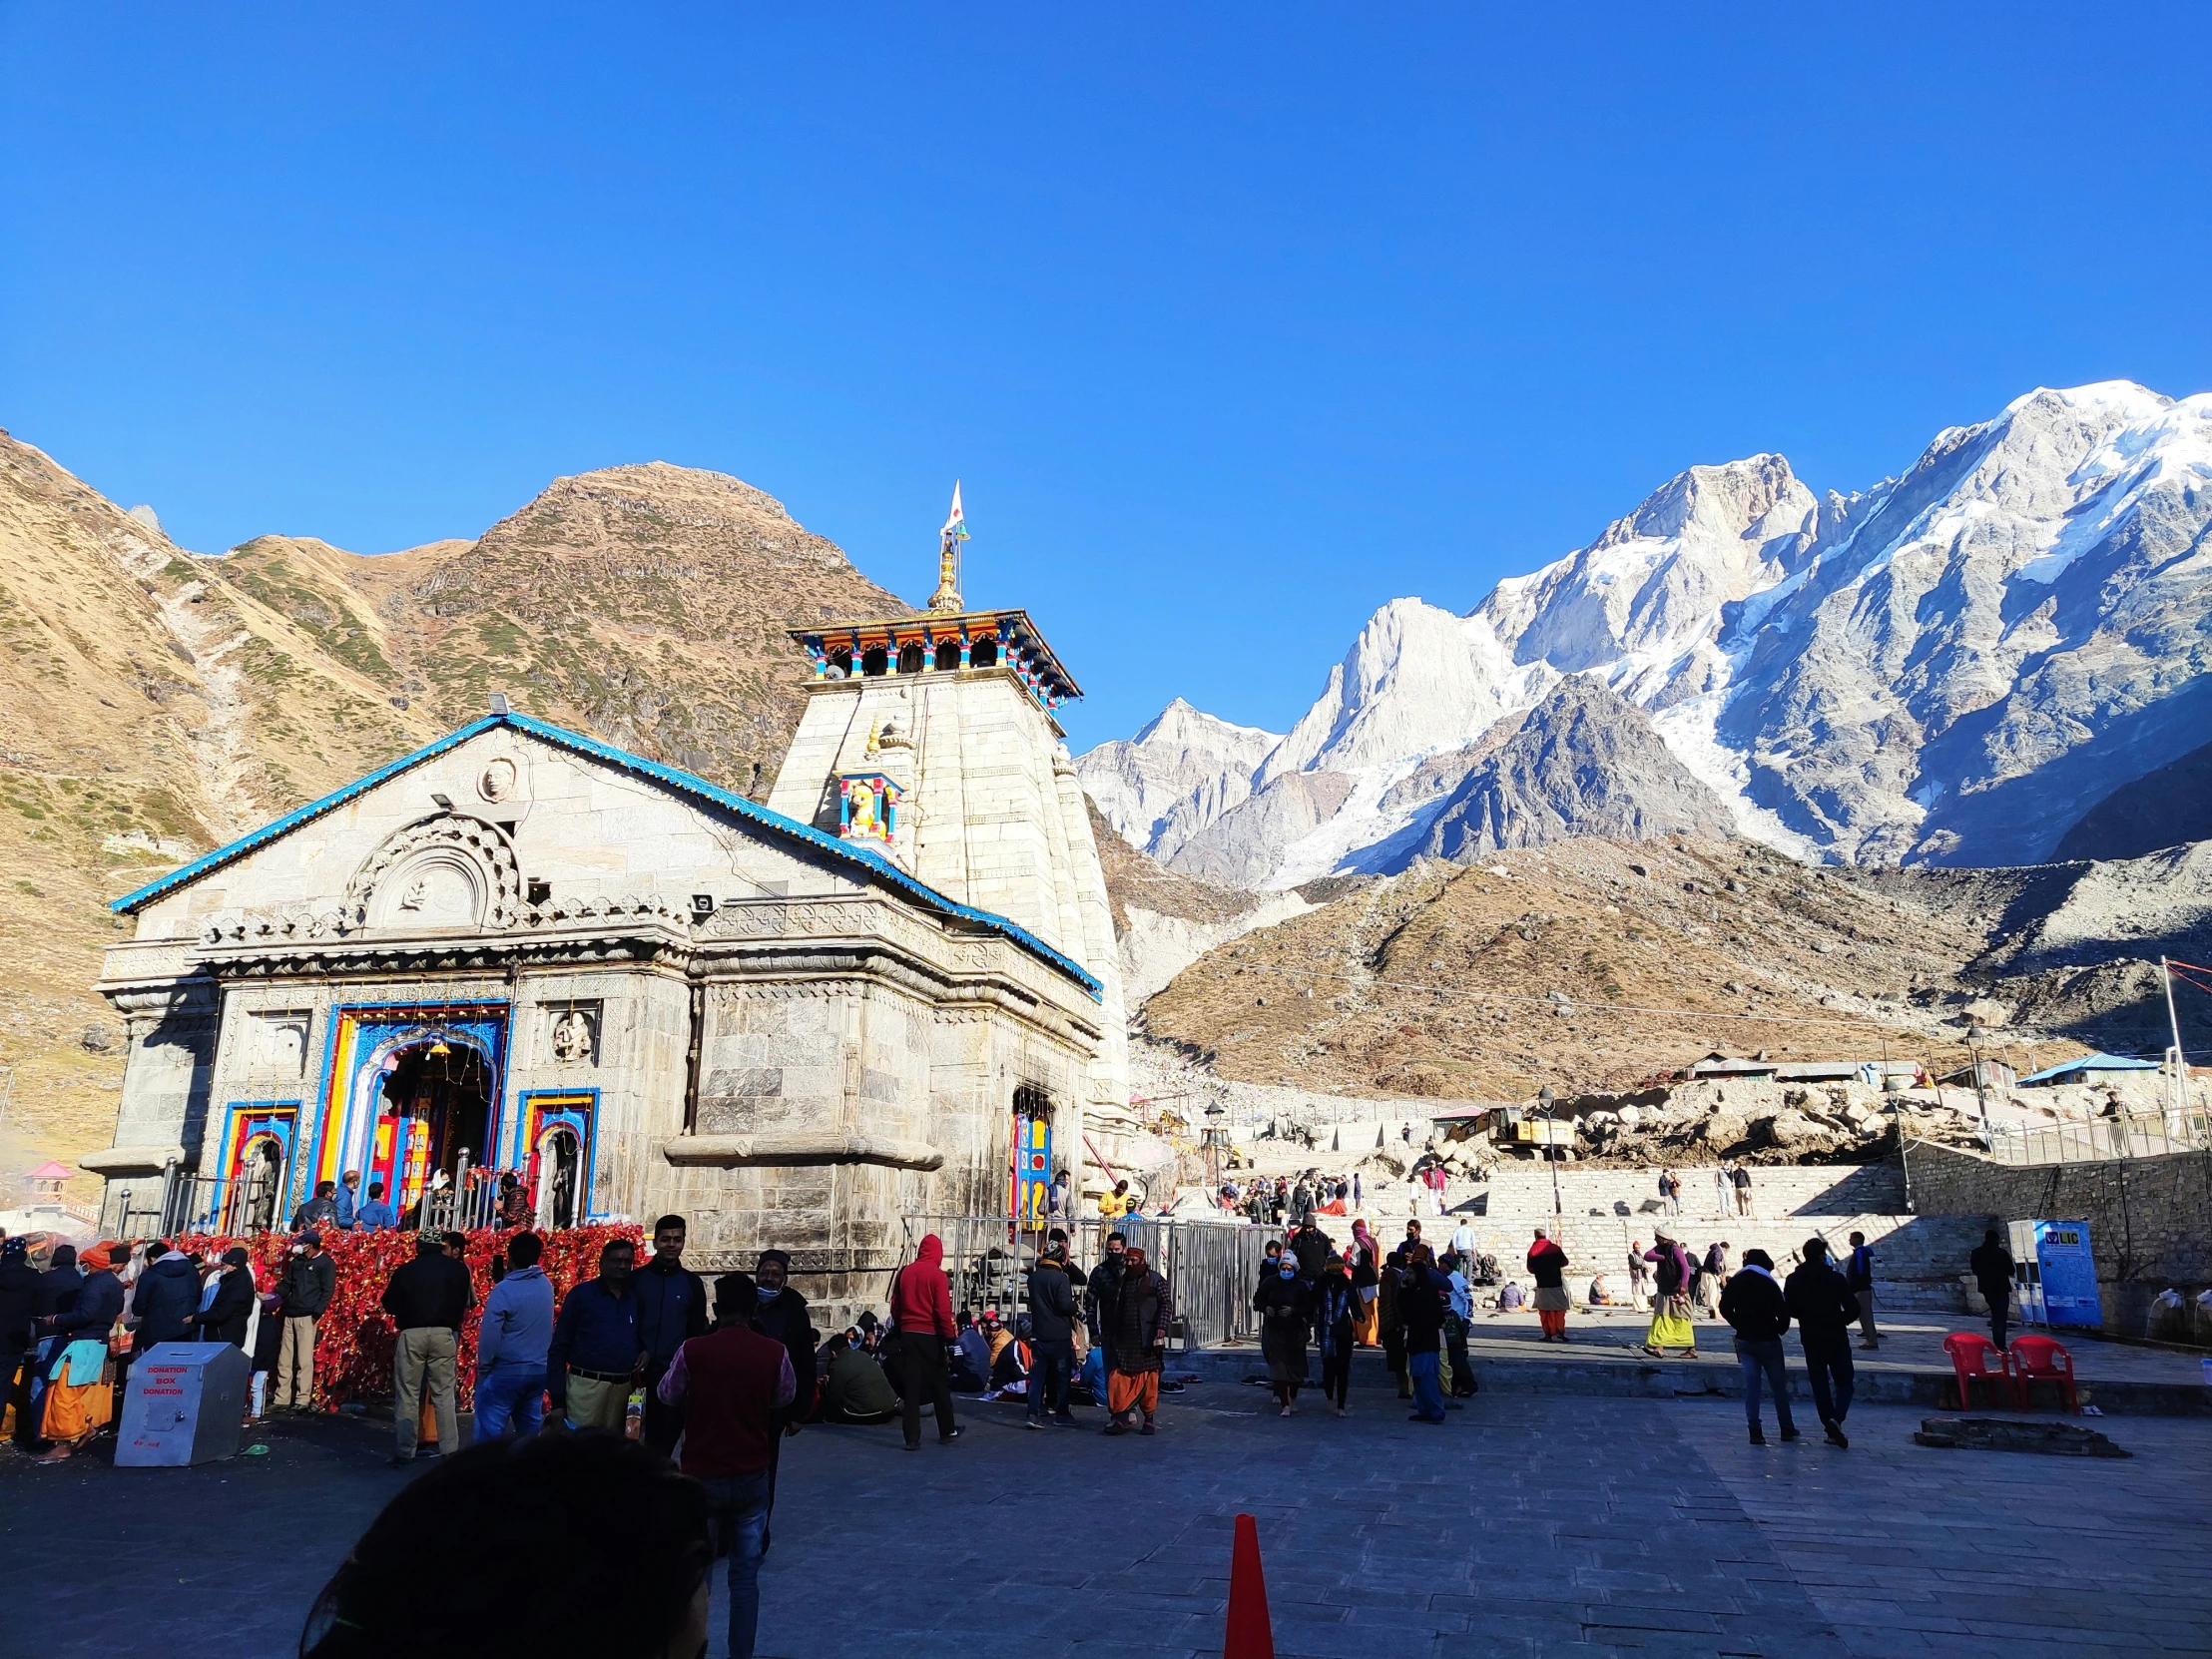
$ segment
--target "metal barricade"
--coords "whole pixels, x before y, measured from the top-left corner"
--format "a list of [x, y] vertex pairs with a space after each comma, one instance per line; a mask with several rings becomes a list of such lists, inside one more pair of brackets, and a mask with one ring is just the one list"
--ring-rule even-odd
[[1175, 1305], [1177, 1344], [1186, 1352], [1226, 1342], [1257, 1340], [1257, 1317], [1251, 1305], [1268, 1239], [1281, 1236], [1275, 1230], [1238, 1221], [1183, 1221], [1133, 1216], [1112, 1221], [1095, 1218], [1032, 1218], [915, 1215], [904, 1218], [905, 1260], [910, 1261], [923, 1236], [936, 1234], [943, 1246], [953, 1308], [978, 1318], [990, 1309], [1008, 1324], [1029, 1310], [1027, 1274], [1054, 1228], [1066, 1231], [1079, 1303], [1087, 1277], [1104, 1255], [1107, 1235], [1120, 1230], [1168, 1282]]

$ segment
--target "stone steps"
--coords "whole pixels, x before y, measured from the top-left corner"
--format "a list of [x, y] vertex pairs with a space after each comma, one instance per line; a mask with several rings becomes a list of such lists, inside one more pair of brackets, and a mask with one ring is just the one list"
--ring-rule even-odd
[[[1694, 1218], [1553, 1215], [1547, 1208], [1514, 1215], [1487, 1214], [1465, 1218], [1477, 1234], [1479, 1250], [1496, 1255], [1511, 1275], [1526, 1284], [1525, 1255], [1536, 1226], [1544, 1227], [1569, 1255], [1571, 1283], [1579, 1294], [1591, 1272], [1603, 1270], [1617, 1290], [1625, 1290], [1628, 1243], [1634, 1239], [1649, 1249], [1659, 1220], [1696, 1255], [1717, 1239], [1729, 1242], [1731, 1262], [1740, 1264], [1746, 1248], [1766, 1249], [1783, 1276], [1800, 1261], [1803, 1242], [1816, 1235], [1828, 1241], [1837, 1259], [1848, 1253], [1851, 1232], [1862, 1232], [1875, 1251], [1877, 1307], [1959, 1313], [1966, 1306], [1959, 1283], [1969, 1250], [1981, 1242], [1984, 1218], [1872, 1213], [1701, 1221]], [[1461, 1217], [1424, 1222], [1424, 1232], [1440, 1229], [1444, 1238]]]

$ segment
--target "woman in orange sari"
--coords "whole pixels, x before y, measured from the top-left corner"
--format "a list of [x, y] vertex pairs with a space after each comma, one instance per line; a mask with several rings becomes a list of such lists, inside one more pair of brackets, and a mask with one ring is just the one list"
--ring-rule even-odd
[[54, 1318], [54, 1334], [61, 1339], [51, 1360], [41, 1427], [43, 1437], [55, 1443], [40, 1459], [53, 1462], [67, 1457], [113, 1418], [113, 1387], [109, 1349], [110, 1333], [122, 1314], [125, 1292], [114, 1270], [115, 1246], [103, 1242], [82, 1254], [78, 1263], [86, 1274], [68, 1311]]
[[1372, 1348], [1380, 1346], [1380, 1250], [1363, 1217], [1354, 1223], [1355, 1246], [1351, 1268], [1354, 1340], [1358, 1346]]

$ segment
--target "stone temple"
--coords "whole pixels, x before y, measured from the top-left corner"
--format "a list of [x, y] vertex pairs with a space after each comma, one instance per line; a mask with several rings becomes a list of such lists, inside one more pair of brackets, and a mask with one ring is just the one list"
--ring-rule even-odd
[[830, 1305], [874, 1301], [920, 1217], [1039, 1210], [1056, 1169], [1093, 1188], [1130, 1135], [1124, 1017], [1111, 914], [1087, 813], [1053, 710], [1080, 692], [1024, 612], [962, 609], [947, 536], [944, 578], [929, 612], [794, 633], [813, 664], [805, 713], [767, 804], [504, 708], [116, 901], [136, 933], [108, 950], [99, 987], [123, 1016], [130, 1039], [115, 1144], [83, 1160], [147, 1225], [182, 1185], [208, 1217], [171, 1207], [168, 1224], [278, 1225], [319, 1181], [351, 1168], [384, 1180], [400, 1207], [516, 1174], [540, 1226], [684, 1212], [703, 1265], [738, 1264], [769, 1244], [790, 1249], [812, 1295]]

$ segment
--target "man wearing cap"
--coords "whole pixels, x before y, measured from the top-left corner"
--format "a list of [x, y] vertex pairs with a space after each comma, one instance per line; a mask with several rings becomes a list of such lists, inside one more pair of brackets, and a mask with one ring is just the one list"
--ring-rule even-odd
[[317, 1321], [335, 1295], [335, 1267], [323, 1251], [320, 1232], [312, 1228], [302, 1231], [289, 1248], [278, 1288], [281, 1335], [272, 1410], [309, 1409], [312, 1398]]

